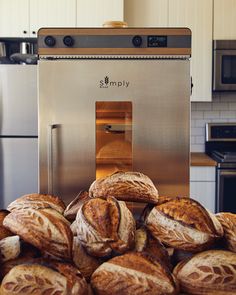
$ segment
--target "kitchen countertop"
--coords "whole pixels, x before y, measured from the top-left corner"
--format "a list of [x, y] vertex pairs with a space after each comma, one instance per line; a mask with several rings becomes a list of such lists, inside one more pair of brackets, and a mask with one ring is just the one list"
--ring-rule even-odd
[[191, 158], [190, 162], [191, 166], [216, 166], [217, 164], [217, 162], [215, 161], [207, 155], [204, 153], [199, 153], [193, 152], [195, 153], [191, 153]]

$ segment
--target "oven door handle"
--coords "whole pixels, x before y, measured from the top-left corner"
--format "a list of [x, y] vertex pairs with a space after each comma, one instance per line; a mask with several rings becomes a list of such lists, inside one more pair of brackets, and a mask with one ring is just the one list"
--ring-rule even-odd
[[60, 125], [56, 124], [51, 124], [49, 125], [48, 126], [48, 194], [53, 194], [53, 153], [52, 149], [53, 141], [53, 130], [57, 128]]
[[229, 170], [225, 171], [220, 171], [220, 175], [223, 176], [235, 176], [236, 175], [236, 171], [232, 171]]

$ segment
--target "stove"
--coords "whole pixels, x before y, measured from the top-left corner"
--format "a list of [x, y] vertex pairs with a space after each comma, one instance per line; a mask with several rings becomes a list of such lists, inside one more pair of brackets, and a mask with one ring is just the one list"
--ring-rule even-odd
[[236, 122], [234, 123], [208, 123], [206, 126], [206, 135], [205, 152], [212, 158], [217, 162], [216, 173], [216, 212], [229, 212], [236, 213]]

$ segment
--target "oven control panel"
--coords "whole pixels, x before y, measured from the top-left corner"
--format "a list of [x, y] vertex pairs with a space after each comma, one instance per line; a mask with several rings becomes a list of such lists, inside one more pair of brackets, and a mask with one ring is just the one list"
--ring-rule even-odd
[[216, 123], [206, 124], [206, 141], [235, 141], [236, 143], [236, 123], [220, 123], [218, 124]]
[[83, 54], [130, 54], [153, 55], [157, 54], [170, 55], [191, 55], [191, 31], [187, 28], [44, 28], [39, 30], [38, 35], [38, 49], [39, 55], [54, 54], [72, 55]]

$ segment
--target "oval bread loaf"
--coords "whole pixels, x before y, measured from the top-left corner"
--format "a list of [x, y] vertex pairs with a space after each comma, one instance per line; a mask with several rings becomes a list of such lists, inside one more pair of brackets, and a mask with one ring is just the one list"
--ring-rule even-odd
[[104, 198], [112, 196], [119, 200], [127, 201], [131, 201], [151, 203], [156, 204], [158, 201], [158, 191], [149, 177], [141, 173], [135, 172], [117, 172], [103, 178], [98, 179], [93, 182], [90, 187], [89, 190], [90, 197], [99, 197]]

